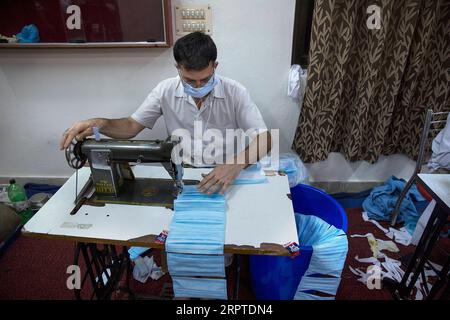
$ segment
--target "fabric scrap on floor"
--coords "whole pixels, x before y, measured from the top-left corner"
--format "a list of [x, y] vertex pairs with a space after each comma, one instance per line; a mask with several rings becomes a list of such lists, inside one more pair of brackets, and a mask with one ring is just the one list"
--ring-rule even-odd
[[399, 249], [393, 241], [387, 241], [379, 239], [376, 239], [372, 233], [368, 233], [364, 235], [360, 235], [356, 234], [351, 235], [352, 238], [359, 237], [363, 237], [368, 239], [369, 245], [374, 257], [376, 258], [380, 258], [384, 257], [384, 253], [380, 251], [387, 250], [391, 252], [399, 252]]
[[150, 258], [146, 256], [142, 258], [142, 257], [138, 256], [134, 261], [133, 276], [134, 279], [142, 283], [146, 283], [149, 277], [153, 280], [157, 280], [162, 277], [164, 274], [160, 266], [159, 268], [152, 257]]
[[[389, 221], [396, 204], [397, 200], [406, 184], [404, 180], [392, 176], [382, 185], [374, 188], [367, 199], [363, 203], [363, 209], [367, 212], [370, 219], [381, 221]], [[411, 235], [414, 230], [420, 215], [414, 205], [413, 201], [424, 201], [426, 200], [418, 190], [416, 185], [412, 185], [405, 196], [401, 204], [398, 218], [398, 222], [405, 222], [405, 227]]]
[[398, 230], [394, 228], [390, 227], [387, 229], [381, 226], [379, 222], [375, 221], [376, 220], [369, 219], [367, 212], [362, 211], [362, 217], [364, 221], [373, 223], [376, 226], [383, 232], [384, 232], [387, 237], [402, 245], [407, 246], [411, 243], [412, 236], [411, 235], [406, 229], [407, 228], [403, 227]]

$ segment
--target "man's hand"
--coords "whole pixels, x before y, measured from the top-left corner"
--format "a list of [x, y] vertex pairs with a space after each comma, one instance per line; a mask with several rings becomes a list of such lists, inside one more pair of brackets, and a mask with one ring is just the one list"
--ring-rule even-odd
[[66, 149], [74, 138], [79, 141], [83, 140], [85, 137], [93, 135], [92, 127], [96, 125], [100, 129], [102, 125], [102, 119], [88, 119], [90, 120], [79, 121], [74, 124], [64, 132], [62, 137], [60, 141], [60, 150]]
[[131, 117], [126, 118], [115, 119], [95, 118], [77, 122], [64, 132], [60, 142], [60, 149], [62, 150], [66, 149], [74, 138], [79, 141], [80, 141], [89, 136], [93, 135], [93, 127], [98, 127], [100, 133], [114, 139], [130, 139], [134, 137], [145, 128], [145, 127]]
[[199, 191], [204, 193], [211, 194], [218, 192], [223, 195], [227, 189], [238, 176], [241, 170], [245, 168], [246, 164], [225, 164], [218, 166], [207, 175], [203, 179], [198, 186]]

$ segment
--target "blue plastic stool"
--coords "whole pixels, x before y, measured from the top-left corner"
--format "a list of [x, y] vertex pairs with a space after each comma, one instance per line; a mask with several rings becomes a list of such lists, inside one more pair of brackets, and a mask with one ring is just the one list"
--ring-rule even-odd
[[[293, 259], [288, 257], [256, 255], [250, 256], [250, 268], [253, 291], [258, 300], [292, 300], [302, 277], [309, 266], [313, 250], [312, 246], [300, 246], [300, 255]], [[291, 189], [294, 212], [309, 215], [314, 215], [320, 218], [326, 222], [346, 232], [348, 225], [348, 221], [345, 211], [337, 201], [325, 192], [307, 185], [299, 184]]]

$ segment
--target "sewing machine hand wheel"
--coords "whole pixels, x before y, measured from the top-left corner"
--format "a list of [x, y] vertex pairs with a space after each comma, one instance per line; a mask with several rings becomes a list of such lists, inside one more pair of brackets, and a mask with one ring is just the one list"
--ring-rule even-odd
[[66, 159], [70, 167], [74, 168], [75, 169], [79, 169], [83, 167], [87, 160], [87, 156], [82, 153], [81, 150], [82, 141], [76, 141], [74, 138], [68, 148], [66, 148], [65, 153]]

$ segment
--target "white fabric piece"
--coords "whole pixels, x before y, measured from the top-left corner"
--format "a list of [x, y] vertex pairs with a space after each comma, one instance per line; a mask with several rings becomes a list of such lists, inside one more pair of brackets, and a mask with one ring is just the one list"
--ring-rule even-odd
[[297, 100], [302, 103], [304, 95], [306, 89], [307, 71], [302, 69], [300, 65], [296, 64], [291, 66], [289, 73], [287, 95]]
[[[430, 261], [427, 262], [432, 265], [432, 268], [433, 266], [435, 270], [436, 269], [439, 273], [442, 269], [442, 266], [437, 264]], [[425, 267], [429, 268], [428, 266]]]
[[420, 217], [418, 221], [415, 229], [412, 236], [411, 240], [411, 244], [417, 246], [417, 245], [430, 218], [431, 214], [433, 211], [435, 207], [436, 203], [437, 202], [433, 199], [428, 205]]
[[300, 75], [299, 70], [301, 70], [301, 66], [297, 64], [293, 64], [295, 65], [292, 65], [289, 72], [288, 87], [287, 92], [288, 96], [289, 96], [295, 99], [298, 99], [299, 95], [300, 85]]
[[366, 285], [367, 285], [367, 282], [368, 276], [365, 272], [358, 269], [352, 268], [354, 267], [349, 266], [350, 271], [354, 274], [358, 276], [357, 281], [361, 282]]
[[383, 227], [375, 220], [369, 219], [368, 216], [367, 212], [362, 212], [362, 217], [364, 221], [373, 223], [375, 225], [381, 230], [385, 233], [386, 233], [390, 230], [388, 230]]
[[445, 168], [450, 169], [450, 115], [449, 113], [445, 127], [438, 134], [433, 140], [432, 145], [432, 155], [428, 163], [428, 167], [434, 171], [440, 168]]
[[381, 240], [379, 239], [375, 239], [376, 241], [376, 246], [378, 250], [378, 252], [380, 252], [384, 250], [387, 250], [391, 252], [399, 252], [399, 249], [394, 242], [390, 241]]
[[415, 300], [423, 300], [423, 295], [421, 290], [416, 290]]
[[368, 216], [367, 212], [362, 212], [362, 217], [364, 221], [373, 223], [376, 226], [382, 231], [384, 232], [387, 237], [391, 239], [400, 244], [407, 246], [411, 243], [411, 236], [409, 232], [403, 227], [398, 230], [394, 228], [390, 227], [389, 230], [383, 227], [376, 221], [372, 219], [369, 219]]
[[403, 245], [408, 246], [411, 242], [412, 237], [410, 233], [403, 227], [398, 230], [391, 227], [390, 226], [389, 231], [386, 235], [388, 238], [392, 239], [396, 242]]
[[359, 237], [368, 238], [370, 236], [374, 238], [374, 237], [372, 233], [367, 233], [364, 235], [356, 234], [350, 235], [350, 237], [355, 238], [361, 238]]
[[395, 259], [391, 259], [386, 256], [385, 258], [385, 262], [382, 263], [382, 265], [385, 269], [387, 272], [383, 274], [384, 277], [388, 277], [394, 279], [399, 282], [401, 281], [404, 274], [404, 272], [401, 268], [401, 263]]
[[377, 258], [373, 257], [363, 258], [359, 258], [357, 254], [354, 258], [359, 262], [364, 263], [370, 263], [374, 265], [381, 266], [381, 264], [379, 260]]
[[154, 261], [153, 257], [150, 258], [146, 256], [143, 258], [139, 256], [139, 257], [134, 260], [133, 277], [136, 280], [142, 283], [146, 283], [149, 277], [153, 279], [153, 280], [157, 280], [164, 275], [164, 273], [161, 268], [157, 266], [157, 265]]
[[[405, 273], [401, 266], [401, 262], [397, 260], [390, 258], [386, 254], [382, 254], [377, 257], [359, 258], [358, 254], [354, 257], [358, 262], [371, 264], [367, 269], [368, 271], [371, 267], [376, 266], [381, 267], [381, 279], [390, 278], [400, 283]], [[427, 263], [424, 267], [425, 279], [426, 277], [425, 284], [423, 281], [422, 276], [419, 276], [414, 286], [415, 290], [414, 296], [416, 300], [422, 300], [426, 292], [425, 287], [426, 285], [429, 291], [433, 285], [427, 280], [431, 276], [435, 278], [436, 274]], [[367, 286], [370, 273], [351, 266], [349, 266], [350, 271], [357, 276], [357, 280]], [[443, 267], [430, 261], [427, 261], [439, 272]], [[365, 237], [368, 238], [374, 236], [370, 233], [363, 235], [352, 235], [352, 237]], [[384, 262], [380, 262], [379, 259], [384, 259]]]

